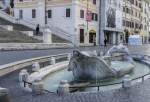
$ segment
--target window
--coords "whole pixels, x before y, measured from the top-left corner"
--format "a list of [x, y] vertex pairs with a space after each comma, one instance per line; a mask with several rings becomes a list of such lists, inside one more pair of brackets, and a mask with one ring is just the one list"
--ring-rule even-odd
[[48, 10], [48, 18], [52, 18], [52, 10]]
[[66, 10], [66, 17], [71, 17], [71, 10], [72, 9], [68, 8]]
[[36, 10], [34, 9], [32, 9], [32, 18], [36, 18]]
[[80, 29], [80, 43], [84, 43], [84, 29]]
[[97, 5], [96, 4], [96, 0], [93, 0], [93, 4]]
[[95, 14], [95, 21], [98, 21], [98, 14]]
[[80, 10], [80, 18], [84, 18], [84, 10]]
[[92, 20], [94, 21], [98, 21], [98, 14], [94, 13], [92, 13]]
[[22, 19], [23, 17], [23, 10], [19, 10], [19, 18]]

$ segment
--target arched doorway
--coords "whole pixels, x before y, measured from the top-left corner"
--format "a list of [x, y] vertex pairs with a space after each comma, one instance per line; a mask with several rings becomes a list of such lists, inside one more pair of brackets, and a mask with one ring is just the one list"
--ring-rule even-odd
[[95, 30], [91, 30], [89, 33], [89, 43], [96, 43], [96, 31]]

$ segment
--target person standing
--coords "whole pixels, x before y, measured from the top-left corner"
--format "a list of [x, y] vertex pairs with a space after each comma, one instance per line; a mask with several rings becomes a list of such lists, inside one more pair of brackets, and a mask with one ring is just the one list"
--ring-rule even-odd
[[107, 44], [107, 39], [105, 37], [104, 41], [104, 45], [106, 48]]
[[36, 28], [36, 35], [39, 35], [39, 32], [40, 28], [39, 23]]
[[13, 16], [14, 16], [14, 9], [13, 11], [14, 7], [14, 0], [10, 0], [10, 15]]

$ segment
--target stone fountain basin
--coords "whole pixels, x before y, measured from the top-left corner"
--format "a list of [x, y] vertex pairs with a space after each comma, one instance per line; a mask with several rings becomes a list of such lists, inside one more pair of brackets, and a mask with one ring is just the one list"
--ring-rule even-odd
[[134, 70], [135, 66], [135, 65], [130, 62], [126, 61], [112, 61], [111, 64], [111, 66], [109, 66], [117, 72], [117, 77], [120, 77], [132, 72]]

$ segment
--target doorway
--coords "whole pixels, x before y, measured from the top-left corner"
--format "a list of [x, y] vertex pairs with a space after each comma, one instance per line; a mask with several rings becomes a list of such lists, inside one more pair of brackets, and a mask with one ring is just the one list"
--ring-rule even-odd
[[96, 32], [92, 30], [92, 31], [89, 32], [89, 43], [96, 43]]

